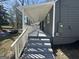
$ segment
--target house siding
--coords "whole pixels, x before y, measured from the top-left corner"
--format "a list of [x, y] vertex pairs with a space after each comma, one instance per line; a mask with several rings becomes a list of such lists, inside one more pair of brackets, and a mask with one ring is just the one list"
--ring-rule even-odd
[[[43, 29], [42, 30], [48, 35], [52, 36], [52, 22], [53, 22], [53, 11], [52, 10], [53, 10], [53, 8], [51, 8], [50, 12], [49, 12], [49, 18], [46, 17], [45, 20], [42, 22], [43, 24], [42, 25], [44, 25], [42, 26]], [[44, 27], [44, 28], [43, 27]]]

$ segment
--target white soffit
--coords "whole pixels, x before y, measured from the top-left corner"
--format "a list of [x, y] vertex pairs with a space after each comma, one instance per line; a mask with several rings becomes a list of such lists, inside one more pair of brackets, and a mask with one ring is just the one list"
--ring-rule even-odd
[[29, 6], [19, 6], [18, 8], [24, 15], [29, 17], [29, 18], [32, 23], [32, 24], [37, 23], [43, 20], [44, 20], [44, 19], [52, 7], [54, 3], [55, 2], [49, 2], [47, 3], [40, 4]]

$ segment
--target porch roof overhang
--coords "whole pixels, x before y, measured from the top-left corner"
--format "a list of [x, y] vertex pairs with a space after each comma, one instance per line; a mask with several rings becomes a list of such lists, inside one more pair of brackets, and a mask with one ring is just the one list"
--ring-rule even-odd
[[26, 16], [29, 18], [32, 24], [38, 23], [45, 19], [45, 18], [49, 12], [50, 10], [53, 6], [55, 2], [53, 1], [54, 2], [50, 2], [39, 4], [34, 5], [30, 6], [21, 6], [17, 7], [19, 10], [20, 11]]

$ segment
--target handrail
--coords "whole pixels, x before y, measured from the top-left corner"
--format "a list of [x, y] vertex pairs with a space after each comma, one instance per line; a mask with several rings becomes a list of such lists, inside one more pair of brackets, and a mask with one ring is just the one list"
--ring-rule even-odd
[[14, 46], [23, 35], [27, 30], [29, 28], [26, 28], [22, 33], [14, 42], [11, 46], [12, 48]]

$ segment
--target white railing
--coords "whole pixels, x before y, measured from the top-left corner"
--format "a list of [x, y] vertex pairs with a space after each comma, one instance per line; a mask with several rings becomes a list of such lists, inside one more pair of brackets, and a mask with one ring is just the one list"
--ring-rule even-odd
[[20, 56], [23, 50], [25, 45], [28, 41], [28, 34], [36, 29], [36, 26], [32, 25], [34, 26], [27, 26], [27, 27], [22, 33], [15, 41], [11, 46], [15, 53], [15, 58], [18, 59], [19, 59]]

